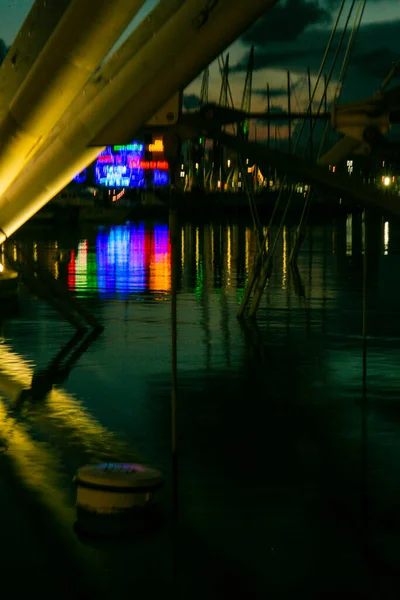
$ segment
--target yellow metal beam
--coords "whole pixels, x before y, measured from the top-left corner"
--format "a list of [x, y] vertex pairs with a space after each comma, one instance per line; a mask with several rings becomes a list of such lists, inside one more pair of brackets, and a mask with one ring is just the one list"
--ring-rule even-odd
[[[121, 69], [118, 73], [74, 119], [40, 155], [34, 158], [19, 181], [14, 184], [0, 200], [0, 242], [10, 235], [32, 216], [69, 182], [75, 175], [94, 160], [101, 148], [89, 148], [90, 144], [96, 143], [96, 139], [109, 132], [116, 135], [122, 132], [129, 139], [171, 97], [176, 90], [184, 88], [196, 75], [258, 17], [274, 4], [274, 0], [254, 0], [250, 3], [245, 3], [241, 0], [220, 0], [214, 3], [207, 0], [187, 0], [183, 4]], [[168, 5], [165, 1], [160, 5]]]
[[71, 0], [36, 0], [33, 5], [6, 56], [1, 66], [0, 73], [0, 119], [4, 118], [15, 95], [28, 74], [37, 58], [44, 47]]
[[[36, 61], [16, 93], [5, 116], [0, 122], [0, 194], [4, 192], [33, 154], [39, 148], [77, 94], [86, 83], [144, 3], [143, 0], [72, 0]], [[44, 18], [44, 22], [47, 31], [47, 22]]]

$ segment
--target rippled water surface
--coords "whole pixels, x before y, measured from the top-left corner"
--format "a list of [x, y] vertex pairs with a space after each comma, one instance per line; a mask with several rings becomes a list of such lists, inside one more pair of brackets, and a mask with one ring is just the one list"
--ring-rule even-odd
[[[257, 322], [240, 322], [236, 316], [257, 245], [250, 223], [178, 224], [178, 254], [172, 262], [168, 223], [148, 222], [77, 230], [25, 229], [8, 248], [18, 262], [33, 261], [45, 266], [106, 328], [67, 369], [54, 360], [73, 335], [73, 328], [52, 308], [23, 287], [17, 312], [3, 315], [0, 350], [0, 414], [4, 452], [22, 484], [39, 496], [60, 526], [68, 529], [73, 519], [74, 490], [70, 480], [78, 467], [93, 460], [140, 460], [162, 469], [167, 481], [163, 502], [170, 507], [171, 455], [170, 383], [171, 379], [171, 269], [178, 273], [178, 348], [179, 394], [178, 425], [180, 536], [179, 564], [183, 598], [224, 596], [227, 591], [262, 597], [267, 593], [296, 592], [327, 595], [357, 590], [375, 597], [394, 597], [399, 524], [400, 478], [398, 467], [400, 452], [399, 362], [400, 358], [400, 227], [372, 216], [365, 227], [360, 216], [349, 215], [343, 219], [308, 228], [296, 272], [288, 264], [294, 229], [285, 227], [276, 247], [273, 273], [259, 309]], [[105, 581], [121, 576], [134, 556], [139, 583], [151, 574], [162, 592], [170, 582], [172, 549], [169, 523], [158, 539], [127, 551], [115, 546], [75, 550], [98, 569]], [[54, 386], [35, 403], [29, 396], [12, 411], [23, 390], [29, 389], [34, 373]], [[363, 296], [366, 304], [366, 374], [363, 370]]]

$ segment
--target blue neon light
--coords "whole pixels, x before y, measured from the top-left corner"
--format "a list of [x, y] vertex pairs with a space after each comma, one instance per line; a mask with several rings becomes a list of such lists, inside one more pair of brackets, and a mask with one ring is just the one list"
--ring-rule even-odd
[[86, 167], [85, 169], [76, 175], [73, 179], [76, 183], [84, 183], [86, 180], [87, 176], [87, 172]]
[[153, 184], [159, 186], [165, 186], [169, 184], [169, 175], [168, 171], [163, 171], [155, 169], [153, 173]]
[[122, 187], [141, 188], [145, 186], [144, 170], [139, 166], [144, 154], [144, 145], [136, 142], [125, 146], [109, 146], [99, 154], [95, 163], [95, 178], [96, 184], [114, 188]]

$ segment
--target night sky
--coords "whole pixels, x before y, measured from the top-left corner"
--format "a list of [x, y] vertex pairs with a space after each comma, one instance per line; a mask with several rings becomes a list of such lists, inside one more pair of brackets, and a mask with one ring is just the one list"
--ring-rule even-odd
[[[235, 102], [240, 103], [250, 46], [255, 45], [255, 62], [253, 110], [264, 110], [266, 101], [266, 83], [270, 83], [272, 102], [277, 110], [286, 108], [286, 70], [290, 69], [293, 86], [292, 102], [294, 110], [303, 108], [307, 98], [306, 71], [309, 65], [313, 73], [317, 73], [340, 0], [281, 0], [230, 48], [231, 84]], [[347, 78], [342, 100], [353, 100], [367, 96], [376, 91], [395, 60], [400, 57], [400, 0], [367, 0], [367, 5], [352, 62]], [[8, 46], [12, 42], [34, 0], [0, 0], [0, 36]], [[200, 88], [199, 77], [186, 89], [185, 108], [197, 107]], [[219, 95], [220, 81], [218, 71], [215, 64], [211, 69], [210, 88], [210, 100], [217, 99]], [[136, 23], [156, 4], [158, 0], [148, 0]], [[333, 80], [331, 90], [336, 86]], [[348, 0], [347, 7], [352, 3]]]

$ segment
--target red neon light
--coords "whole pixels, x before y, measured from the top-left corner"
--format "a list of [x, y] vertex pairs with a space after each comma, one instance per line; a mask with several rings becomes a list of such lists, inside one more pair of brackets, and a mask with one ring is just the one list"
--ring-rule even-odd
[[167, 161], [140, 161], [139, 166], [143, 169], [152, 169], [163, 170], [167, 170], [169, 169], [169, 165]]
[[113, 163], [114, 161], [114, 157], [111, 155], [102, 155], [104, 156], [99, 156], [97, 160], [101, 163]]
[[136, 169], [140, 168], [140, 162], [138, 158], [128, 158], [128, 164], [130, 168], [136, 168]]

